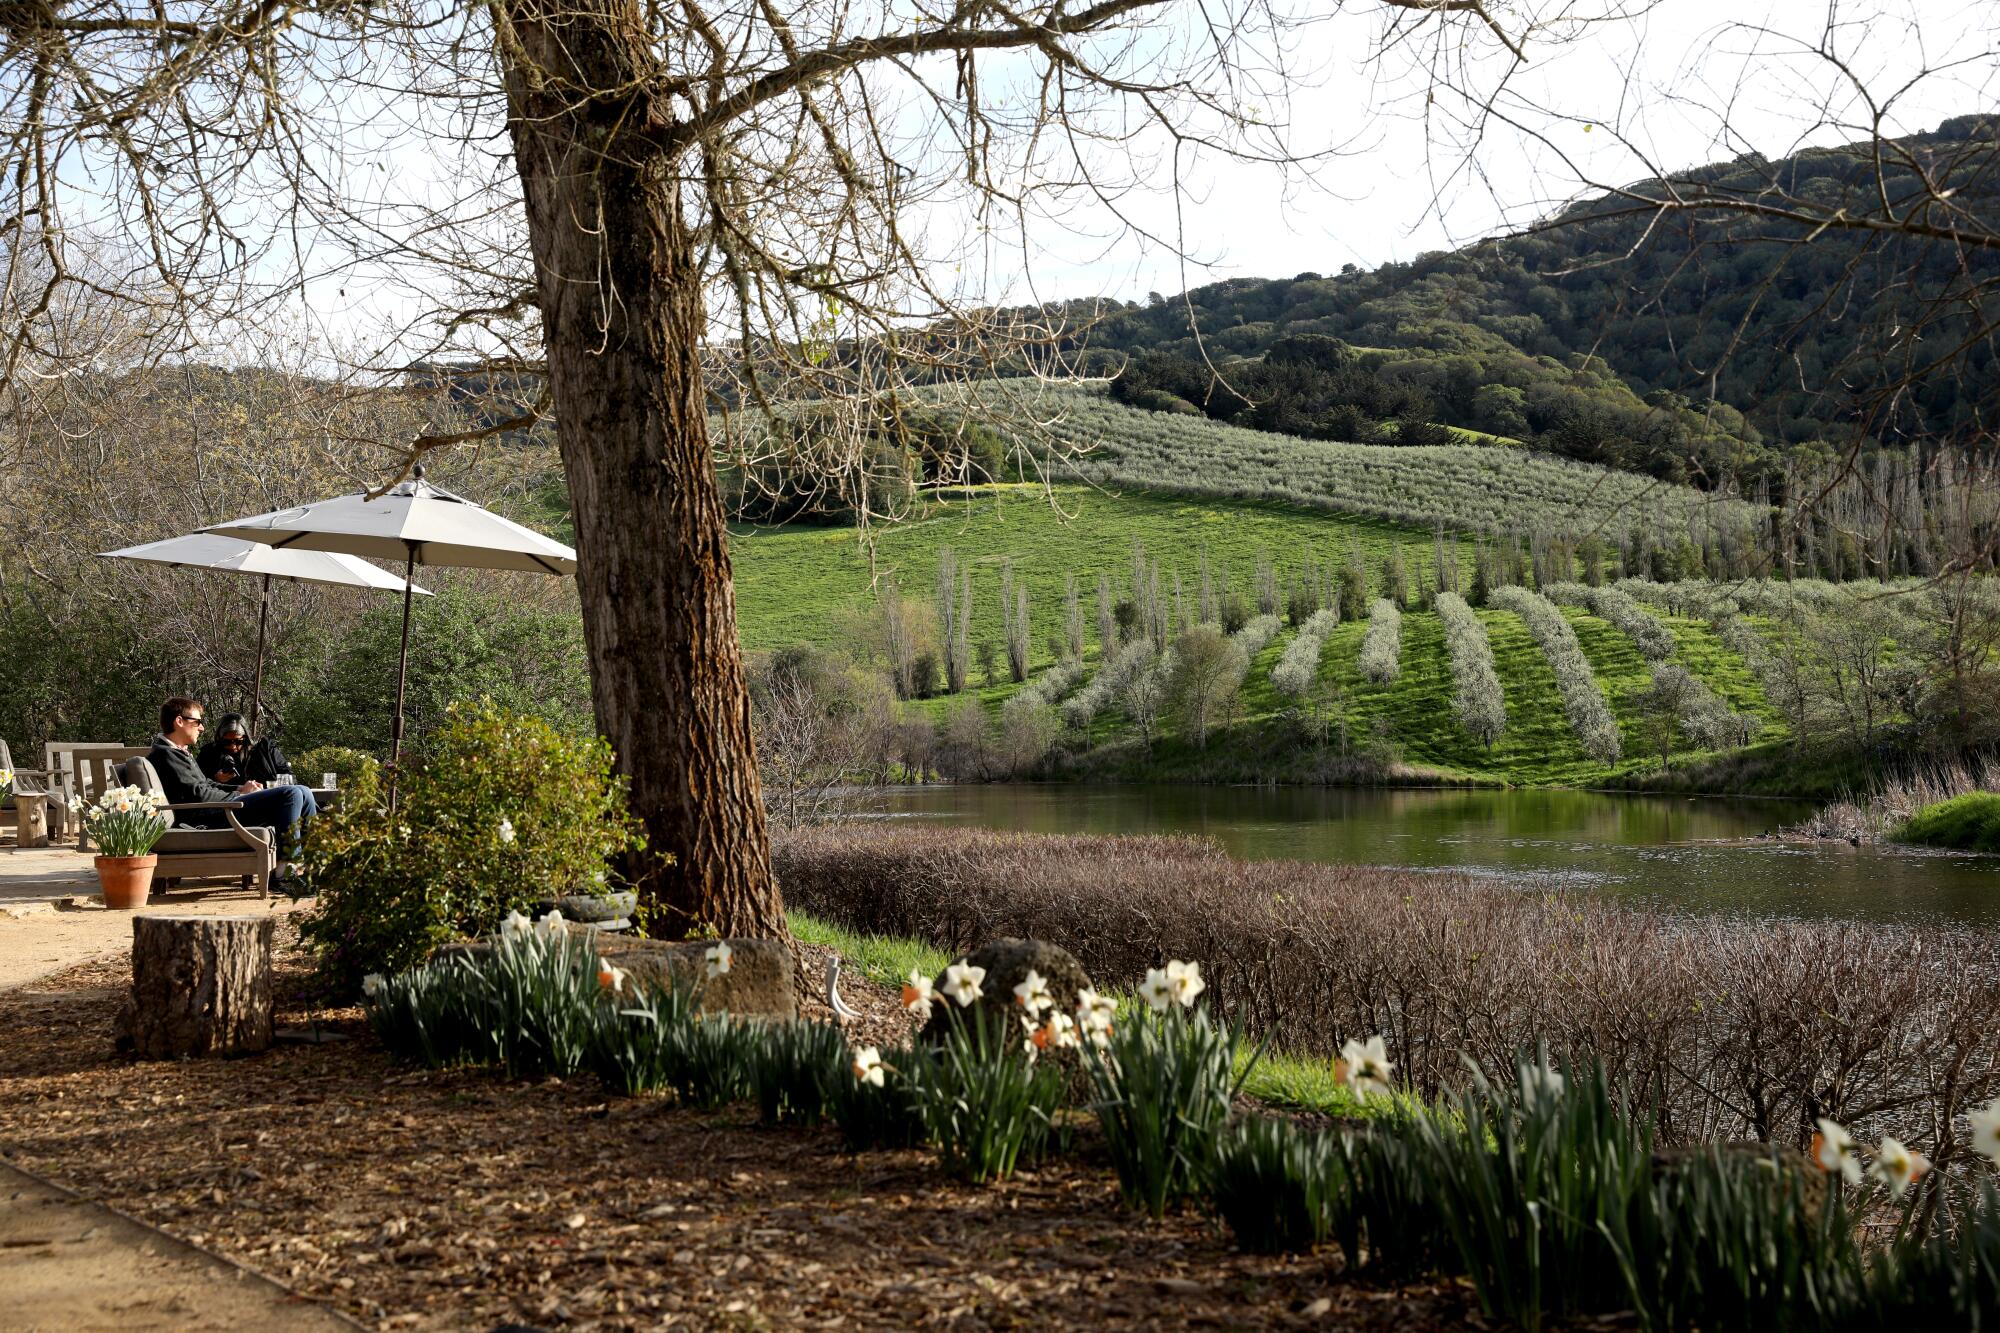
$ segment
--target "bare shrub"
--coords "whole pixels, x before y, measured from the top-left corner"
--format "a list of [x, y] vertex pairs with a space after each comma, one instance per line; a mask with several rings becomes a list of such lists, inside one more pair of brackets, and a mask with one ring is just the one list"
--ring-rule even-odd
[[768, 815], [777, 827], [798, 827], [852, 812], [857, 794], [852, 783], [882, 769], [895, 745], [896, 711], [889, 678], [850, 668], [815, 650], [796, 648], [753, 660], [750, 678], [753, 728]]
[[1504, 732], [1506, 721], [1504, 691], [1498, 676], [1485, 627], [1465, 601], [1453, 592], [1439, 591], [1434, 604], [1443, 624], [1455, 686], [1453, 709], [1468, 734], [1490, 748]]
[[1399, 1071], [1417, 1094], [1433, 1097], [1467, 1077], [1461, 1054], [1500, 1077], [1520, 1046], [1545, 1038], [1555, 1050], [1597, 1056], [1641, 1100], [1655, 1103], [1668, 1141], [1752, 1138], [1803, 1145], [1821, 1115], [1871, 1136], [1892, 1132], [1944, 1165], [1968, 1160], [1962, 1114], [2000, 1093], [2000, 934], [1902, 925], [1688, 918], [1558, 893], [1527, 892], [1460, 875], [1271, 861], [1240, 863], [1198, 838], [1013, 835], [957, 828], [883, 832], [835, 827], [789, 833], [776, 846], [776, 863], [788, 904], [856, 928], [964, 951], [997, 936], [1032, 936], [1062, 944], [1104, 985], [1127, 985], [1167, 958], [1199, 959], [1221, 1011], [1292, 1050], [1332, 1055], [1346, 1038], [1385, 1033]]
[[1295, 701], [1302, 701], [1318, 677], [1320, 659], [1325, 639], [1338, 624], [1337, 614], [1324, 610], [1315, 610], [1307, 616], [1271, 674], [1272, 685], [1282, 694]]
[[1385, 596], [1374, 601], [1369, 611], [1369, 625], [1359, 653], [1357, 665], [1364, 676], [1380, 685], [1395, 681], [1400, 671], [1401, 627], [1401, 613], [1396, 603]]

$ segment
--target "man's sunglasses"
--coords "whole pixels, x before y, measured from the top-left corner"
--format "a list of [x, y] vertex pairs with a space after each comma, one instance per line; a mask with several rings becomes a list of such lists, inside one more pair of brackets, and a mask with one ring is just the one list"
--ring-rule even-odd
[[189, 722], [197, 726], [201, 726], [205, 725], [205, 717], [201, 715], [188, 715], [183, 713], [177, 715], [181, 720]]

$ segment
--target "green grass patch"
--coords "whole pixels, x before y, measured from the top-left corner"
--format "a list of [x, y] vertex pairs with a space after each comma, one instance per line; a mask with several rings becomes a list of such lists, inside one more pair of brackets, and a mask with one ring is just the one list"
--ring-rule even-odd
[[953, 957], [919, 940], [872, 935], [856, 932], [795, 910], [787, 914], [793, 935], [803, 943], [833, 948], [855, 969], [872, 981], [891, 987], [900, 987], [914, 968], [934, 977], [953, 961]]
[[1966, 851], [2000, 852], [2000, 792], [1972, 792], [1921, 808], [1897, 831], [1896, 840], [1908, 843]]
[[[1338, 1077], [1333, 1060], [1267, 1051], [1259, 1058], [1243, 1083], [1244, 1093], [1274, 1108], [1318, 1114], [1337, 1120], [1365, 1119], [1421, 1109], [1423, 1103], [1405, 1093], [1360, 1097]], [[1237, 1072], [1239, 1077], [1252, 1052], [1246, 1049], [1237, 1055]]]

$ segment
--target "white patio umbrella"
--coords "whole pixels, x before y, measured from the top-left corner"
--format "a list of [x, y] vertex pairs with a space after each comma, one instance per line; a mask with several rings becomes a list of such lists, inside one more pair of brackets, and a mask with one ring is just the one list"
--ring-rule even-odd
[[405, 561], [406, 585], [392, 742], [392, 766], [399, 757], [403, 731], [411, 600], [406, 586], [417, 564], [528, 571], [570, 576], [577, 569], [574, 550], [463, 498], [430, 485], [418, 466], [414, 479], [400, 483], [379, 497], [356, 493], [212, 526], [209, 533], [267, 544], [282, 550], [317, 551]]
[[261, 576], [262, 590], [251, 718], [253, 729], [259, 722], [271, 584], [274, 579], [430, 595], [425, 589], [408, 585], [405, 580], [353, 556], [329, 552], [289, 550], [237, 538], [197, 533], [99, 554], [103, 557]]

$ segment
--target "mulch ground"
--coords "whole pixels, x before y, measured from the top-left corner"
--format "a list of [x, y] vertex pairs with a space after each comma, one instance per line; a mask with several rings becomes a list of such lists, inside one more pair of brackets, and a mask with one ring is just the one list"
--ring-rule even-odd
[[[607, 1098], [591, 1078], [512, 1083], [485, 1071], [415, 1071], [392, 1062], [372, 1039], [358, 1010], [324, 1011], [281, 1000], [280, 1025], [315, 1024], [349, 1038], [336, 1044], [284, 1045], [252, 1059], [144, 1064], [112, 1055], [111, 1020], [129, 978], [125, 962], [81, 966], [30, 989], [0, 995], [0, 1151], [13, 1160], [383, 1328], [489, 1328], [509, 1324], [578, 1329], [880, 1327], [1330, 1327], [1373, 1330], [1483, 1327], [1462, 1284], [1388, 1289], [1342, 1278], [1337, 1254], [1281, 1259], [1237, 1255], [1213, 1220], [1189, 1214], [1156, 1223], [1121, 1210], [1109, 1169], [1085, 1152], [987, 1188], [952, 1184], [923, 1152], [846, 1155], [830, 1130], [760, 1129], [750, 1108], [705, 1115], [656, 1099]], [[842, 985], [871, 1041], [892, 1034], [901, 1017], [887, 993], [854, 976]]]

